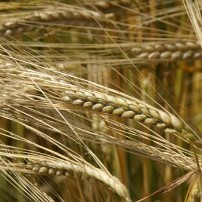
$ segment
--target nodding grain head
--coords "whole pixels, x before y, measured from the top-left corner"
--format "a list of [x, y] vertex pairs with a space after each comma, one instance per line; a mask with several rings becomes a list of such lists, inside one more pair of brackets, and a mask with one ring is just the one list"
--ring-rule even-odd
[[136, 57], [138, 61], [139, 60], [147, 60], [145, 61], [153, 60], [162, 61], [166, 60], [171, 61], [181, 60], [200, 59], [202, 58], [202, 51], [198, 42], [196, 40], [195, 42], [189, 41], [185, 42], [181, 41], [183, 42], [179, 42], [173, 43], [175, 42], [166, 43], [166, 41], [163, 45], [162, 43], [156, 44], [151, 44], [146, 45], [146, 43], [143, 45], [138, 45], [133, 48], [132, 49], [131, 57]]
[[200, 142], [189, 130], [186, 126], [180, 119], [173, 115], [165, 111], [160, 110], [151, 106], [140, 100], [133, 98], [129, 99], [123, 98], [116, 96], [110, 95], [106, 93], [101, 93], [94, 91], [88, 91], [84, 89], [83, 90], [79, 89], [75, 90], [76, 89], [70, 89], [65, 91], [61, 96], [61, 100], [73, 105], [78, 106], [80, 110], [90, 110], [101, 113], [106, 114], [110, 114], [121, 117], [129, 119], [133, 119], [139, 122], [147, 124], [156, 126], [158, 128], [164, 129], [165, 132], [170, 133], [176, 133], [182, 136], [185, 140], [193, 142], [196, 144], [200, 144]]
[[[24, 14], [24, 16], [16, 16], [15, 19], [8, 19], [7, 22], [0, 26], [0, 32], [2, 36], [9, 36], [7, 35], [13, 36], [23, 34], [24, 32], [28, 32], [40, 30], [48, 25], [54, 25], [52, 26], [58, 25], [87, 26], [97, 26], [97, 24], [93, 19], [93, 17], [100, 21], [101, 21], [106, 24], [112, 24], [108, 18], [108, 16], [104, 14], [102, 14], [96, 11], [86, 9], [82, 9], [79, 7], [74, 7], [70, 5], [68, 6], [61, 7], [57, 6], [55, 7], [47, 6], [47, 9], [37, 10], [39, 11], [28, 12], [28, 14]], [[40, 27], [39, 25], [40, 22]]]
[[86, 179], [86, 178], [81, 176], [86, 176], [92, 179], [98, 180], [111, 189], [121, 198], [125, 200], [127, 202], [131, 202], [131, 200], [129, 194], [125, 185], [121, 183], [119, 179], [107, 173], [102, 170], [91, 165], [71, 161], [65, 161], [60, 162], [60, 160], [56, 161], [48, 160], [43, 160], [43, 156], [37, 159], [39, 160], [31, 160], [27, 163], [26, 164], [22, 163], [9, 163], [1, 164], [1, 166], [8, 170], [13, 171], [11, 170], [16, 170], [19, 172], [32, 174], [37, 175], [49, 175], [62, 176], [60, 175], [67, 176], [75, 176]]

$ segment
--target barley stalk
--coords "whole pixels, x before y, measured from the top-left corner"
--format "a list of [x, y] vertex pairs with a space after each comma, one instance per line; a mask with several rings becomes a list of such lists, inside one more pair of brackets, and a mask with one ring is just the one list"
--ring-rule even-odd
[[146, 43], [143, 45], [138, 46], [133, 48], [132, 51], [137, 59], [142, 60], [169, 60], [173, 61], [176, 60], [198, 59], [202, 59], [202, 53], [199, 42], [189, 41], [185, 41], [187, 42], [181, 41], [177, 41], [179, 42], [172, 42], [156, 43], [158, 44], [152, 43]]
[[128, 202], [131, 202], [131, 200], [128, 192], [125, 186], [115, 177], [108, 174], [100, 169], [94, 167], [86, 164], [80, 164], [75, 162], [69, 161], [70, 162], [65, 161], [65, 162], [46, 160], [41, 160], [44, 158], [39, 158], [36, 160], [30, 160], [27, 164], [19, 163], [6, 163], [6, 165], [2, 164], [1, 166], [9, 170], [16, 170], [20, 172], [25, 173], [41, 175], [54, 175], [58, 176], [62, 175], [67, 176], [76, 174], [89, 177], [90, 178], [100, 181], [106, 185], [111, 189], [119, 196], [124, 199]]
[[101, 21], [109, 23], [107, 19], [108, 19], [107, 15], [103, 14], [103, 15], [95, 11], [81, 9], [76, 7], [72, 7], [70, 6], [65, 8], [61, 7], [53, 8], [51, 9], [49, 8], [45, 10], [40, 11], [36, 11], [31, 14], [26, 15], [23, 17], [18, 17], [9, 21], [8, 21], [0, 26], [0, 32], [2, 36], [11, 35], [21, 34], [24, 32], [36, 30], [38, 29], [38, 23], [46, 25], [49, 23], [50, 25], [53, 24], [58, 24], [78, 25], [82, 26], [86, 25], [90, 26], [97, 25], [97, 23], [92, 20], [92, 16], [93, 16], [97, 19], [101, 20]]
[[73, 89], [69, 88], [71, 89], [66, 90], [61, 99], [62, 100], [73, 105], [78, 106], [82, 109], [97, 111], [106, 114], [111, 114], [113, 115], [136, 120], [138, 122], [142, 122], [145, 124], [154, 125], [158, 128], [162, 129], [167, 133], [179, 133], [184, 139], [192, 142], [195, 144], [201, 144], [196, 138], [187, 128], [182, 121], [173, 115], [167, 112], [160, 110], [149, 105], [144, 102], [134, 98], [131, 100], [124, 98], [94, 91], [88, 91], [84, 89], [82, 90], [77, 88]]

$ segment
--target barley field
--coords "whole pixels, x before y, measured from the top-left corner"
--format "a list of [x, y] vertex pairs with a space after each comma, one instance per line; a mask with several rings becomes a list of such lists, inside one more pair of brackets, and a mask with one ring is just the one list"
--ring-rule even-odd
[[137, 202], [202, 202], [202, 84], [202, 0], [68, 0], [58, 0], [54, 1], [44, 0], [5, 0], [0, 2], [0, 146], [0, 202]]

